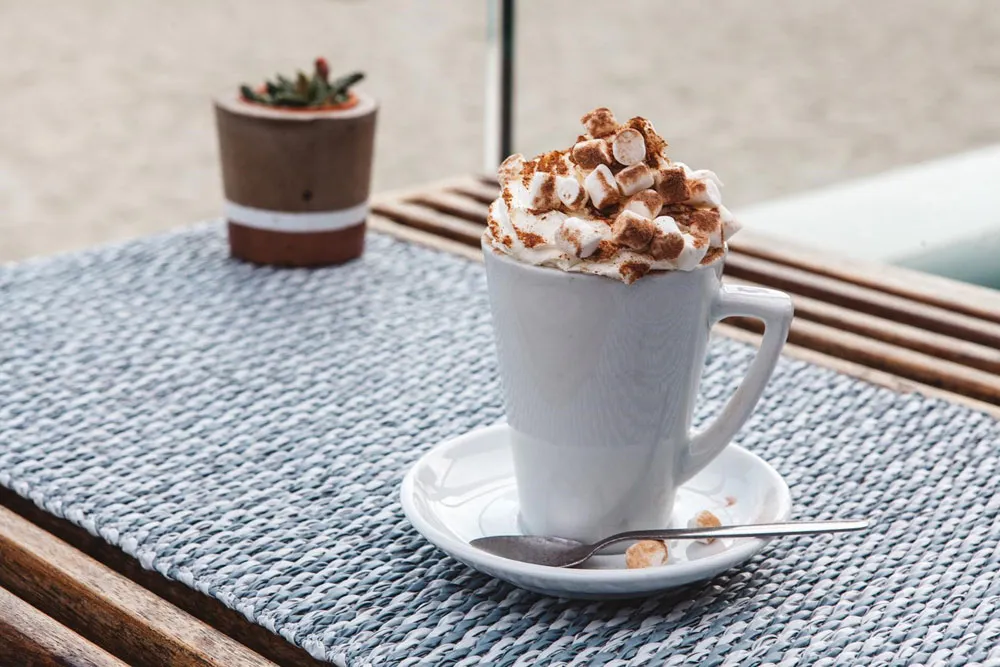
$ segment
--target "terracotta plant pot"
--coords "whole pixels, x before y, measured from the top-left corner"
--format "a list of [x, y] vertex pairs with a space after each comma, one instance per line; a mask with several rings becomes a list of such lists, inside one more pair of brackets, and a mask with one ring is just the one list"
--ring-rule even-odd
[[259, 264], [308, 267], [341, 263], [362, 255], [370, 185], [377, 105], [371, 97], [353, 92], [351, 101], [339, 107], [319, 110], [280, 109], [245, 101], [237, 95], [217, 99], [215, 105], [231, 255]]

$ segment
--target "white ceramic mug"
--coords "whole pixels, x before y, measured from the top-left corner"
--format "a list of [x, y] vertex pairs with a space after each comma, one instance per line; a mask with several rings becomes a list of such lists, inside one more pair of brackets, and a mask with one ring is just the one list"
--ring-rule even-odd
[[[630, 286], [613, 279], [523, 264], [483, 246], [507, 418], [510, 426], [522, 527], [528, 534], [553, 535], [588, 541], [626, 530], [669, 526], [676, 489], [722, 451], [752, 413], [774, 369], [793, 317], [789, 295], [771, 289], [721, 285], [721, 263], [694, 270], [650, 273]], [[692, 415], [712, 324], [731, 315], [761, 319], [766, 327], [762, 344], [741, 385], [712, 424], [701, 433], [691, 434]]]

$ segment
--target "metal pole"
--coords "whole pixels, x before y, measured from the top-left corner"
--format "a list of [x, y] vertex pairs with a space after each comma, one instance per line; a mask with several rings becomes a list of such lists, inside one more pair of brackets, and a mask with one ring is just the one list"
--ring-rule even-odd
[[513, 110], [515, 15], [515, 0], [487, 0], [488, 8], [487, 26], [486, 93], [484, 130], [485, 139], [484, 164], [487, 173], [492, 173], [504, 158], [513, 152]]

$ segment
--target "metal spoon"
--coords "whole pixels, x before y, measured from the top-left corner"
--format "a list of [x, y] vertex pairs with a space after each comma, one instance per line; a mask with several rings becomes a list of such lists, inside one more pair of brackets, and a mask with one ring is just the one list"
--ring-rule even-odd
[[512, 535], [477, 538], [469, 542], [472, 546], [495, 555], [523, 562], [554, 567], [571, 567], [585, 562], [599, 550], [620, 541], [649, 539], [656, 540], [713, 538], [766, 537], [857, 531], [864, 530], [872, 523], [866, 519], [787, 522], [701, 528], [682, 528], [632, 531], [616, 534], [591, 544], [558, 537]]

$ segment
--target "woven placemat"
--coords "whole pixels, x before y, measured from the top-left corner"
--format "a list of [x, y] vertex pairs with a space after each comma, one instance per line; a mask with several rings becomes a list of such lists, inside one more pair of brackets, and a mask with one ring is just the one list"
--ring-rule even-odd
[[[425, 542], [404, 520], [396, 496], [406, 468], [435, 442], [502, 418], [482, 266], [372, 234], [364, 259], [338, 268], [312, 271], [257, 268], [227, 259], [223, 230], [213, 226], [0, 269], [0, 483], [123, 549], [148, 567], [214, 597], [316, 656], [341, 664], [582, 665], [680, 664], [974, 664], [1000, 661], [1000, 522], [1000, 428], [992, 418], [962, 407], [914, 395], [900, 395], [799, 361], [783, 360], [757, 413], [737, 441], [775, 465], [790, 483], [798, 517], [875, 516], [879, 526], [869, 534], [777, 541], [747, 564], [705, 583], [639, 602], [590, 603], [557, 600], [522, 591], [463, 567]], [[753, 354], [749, 346], [718, 339], [711, 348], [698, 420], [718, 410]]]

